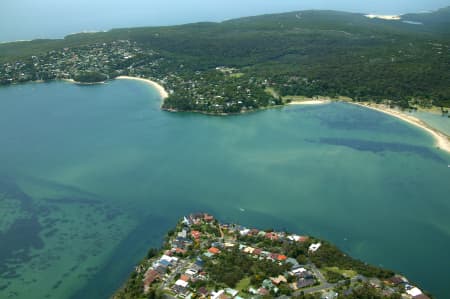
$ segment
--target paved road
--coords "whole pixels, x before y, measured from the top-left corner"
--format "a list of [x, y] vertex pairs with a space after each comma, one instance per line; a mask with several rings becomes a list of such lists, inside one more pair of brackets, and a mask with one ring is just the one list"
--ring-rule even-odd
[[172, 272], [169, 277], [170, 278], [165, 279], [163, 283], [161, 284], [160, 289], [165, 289], [168, 284], [173, 281], [176, 275], [178, 274], [182, 274], [182, 272], [181, 270], [186, 266], [188, 262], [183, 260], [184, 261], [180, 262]]
[[307, 265], [310, 266], [312, 271], [313, 271], [314, 275], [318, 278], [320, 283], [323, 284], [328, 284], [328, 283], [323, 275], [316, 266], [312, 263]]
[[221, 237], [220, 237], [223, 241], [224, 239], [224, 234], [220, 224], [218, 226], [220, 233]]

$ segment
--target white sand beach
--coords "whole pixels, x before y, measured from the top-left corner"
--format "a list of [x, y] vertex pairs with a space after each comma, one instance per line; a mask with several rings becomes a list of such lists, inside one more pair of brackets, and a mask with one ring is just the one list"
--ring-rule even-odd
[[289, 105], [318, 105], [327, 104], [331, 102], [331, 100], [323, 100], [317, 99], [319, 100], [311, 100], [297, 101], [295, 100], [290, 102]]
[[436, 147], [446, 152], [450, 153], [450, 137], [443, 133], [430, 126], [426, 123], [419, 119], [413, 116], [405, 114], [398, 110], [392, 109], [384, 105], [377, 104], [373, 104], [351, 103], [353, 104], [378, 111], [392, 116], [400, 119], [418, 127], [424, 130], [434, 137], [436, 141]]
[[115, 78], [115, 79], [124, 80], [122, 79], [131, 80], [135, 80], [139, 81], [144, 82], [154, 87], [159, 93], [162, 99], [166, 99], [169, 95], [167, 91], [165, 90], [163, 86], [162, 86], [158, 83], [149, 79], [141, 78], [137, 77], [125, 76], [120, 76]]

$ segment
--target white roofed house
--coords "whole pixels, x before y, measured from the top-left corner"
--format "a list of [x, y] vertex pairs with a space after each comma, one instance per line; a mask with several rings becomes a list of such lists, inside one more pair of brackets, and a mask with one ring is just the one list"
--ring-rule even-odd
[[321, 299], [334, 299], [338, 297], [338, 293], [337, 293], [333, 291], [329, 291], [322, 294]]
[[295, 235], [291, 235], [287, 236], [288, 241], [289, 240], [294, 241], [296, 242], [299, 241], [300, 237], [301, 236]]
[[216, 299], [218, 298], [225, 293], [225, 290], [220, 290], [217, 292], [212, 292], [211, 295], [211, 299]]
[[175, 293], [185, 295], [188, 291], [188, 287], [189, 283], [186, 281], [180, 279], [176, 281], [174, 287], [173, 285], [172, 289]]
[[412, 298], [416, 299], [421, 298], [419, 299], [429, 298], [425, 295], [424, 295], [422, 291], [418, 288], [414, 286], [407, 286], [406, 289], [406, 293], [412, 297]]
[[322, 244], [319, 242], [320, 243], [315, 243], [310, 245], [308, 250], [311, 252], [315, 252], [320, 248]]
[[245, 236], [249, 234], [250, 230], [251, 229], [243, 229], [239, 232], [241, 236]]
[[238, 292], [237, 290], [229, 288], [225, 289], [226, 293], [230, 295], [232, 297], [233, 297], [237, 296]]
[[175, 284], [176, 285], [186, 288], [188, 286], [188, 282], [180, 279], [176, 281]]
[[294, 269], [289, 272], [292, 275], [296, 275], [304, 272], [308, 272], [307, 271], [305, 268], [301, 267], [300, 268]]

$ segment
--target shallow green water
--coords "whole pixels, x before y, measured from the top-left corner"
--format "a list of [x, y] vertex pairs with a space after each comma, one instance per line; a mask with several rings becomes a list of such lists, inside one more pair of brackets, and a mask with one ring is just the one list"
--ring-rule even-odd
[[355, 257], [400, 271], [443, 299], [447, 295], [450, 263], [450, 200], [450, 156], [433, 148], [433, 140], [421, 130], [378, 112], [341, 103], [318, 106], [295, 106], [238, 116], [215, 117], [192, 114], [173, 114], [159, 111], [160, 100], [154, 90], [140, 82], [118, 81], [103, 85], [85, 87], [62, 83], [20, 85], [0, 89], [0, 298], [26, 298], [31, 293], [37, 298], [106, 298], [120, 285], [149, 247], [159, 245], [164, 233], [183, 214], [198, 211], [209, 211], [224, 221], [234, 221], [263, 228], [273, 227], [319, 236], [330, 240]]
[[420, 119], [424, 121], [431, 126], [450, 136], [450, 117], [447, 116], [449, 115], [444, 115], [440, 113], [436, 113], [421, 111], [418, 111], [409, 113], [411, 115]]

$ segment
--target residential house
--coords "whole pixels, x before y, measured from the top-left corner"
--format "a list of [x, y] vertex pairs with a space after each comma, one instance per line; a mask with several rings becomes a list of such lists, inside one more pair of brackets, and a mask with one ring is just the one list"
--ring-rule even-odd
[[224, 290], [220, 290], [217, 292], [211, 292], [211, 299], [219, 299], [225, 292]]
[[406, 293], [412, 297], [413, 298], [417, 297], [418, 296], [423, 295], [422, 291], [418, 288], [414, 286], [407, 286], [406, 289]]
[[254, 295], [258, 294], [258, 290], [254, 289], [255, 288], [250, 287], [248, 291], [249, 291], [249, 293]]
[[212, 222], [214, 219], [214, 217], [205, 213], [204, 216], [204, 221], [207, 222]]
[[212, 247], [208, 249], [208, 252], [214, 255], [216, 255], [220, 253], [220, 250], [219, 249], [215, 247]]
[[321, 299], [334, 299], [338, 297], [338, 293], [337, 293], [333, 291], [329, 291], [322, 294]]
[[287, 279], [282, 275], [277, 276], [279, 277], [271, 277], [270, 280], [271, 280], [273, 284], [278, 285], [283, 282], [283, 283], [287, 283]]
[[161, 278], [160, 274], [156, 271], [150, 268], [145, 274], [144, 279], [144, 292], [146, 293], [148, 292], [150, 287], [153, 283]]
[[161, 275], [161, 276], [165, 274], [166, 274], [167, 270], [167, 267], [163, 267], [162, 265], [159, 265], [155, 268], [153, 269]]
[[287, 258], [288, 257], [282, 254], [280, 254], [279, 256], [278, 254], [277, 260], [280, 261], [285, 261]]
[[192, 231], [191, 232], [191, 236], [196, 240], [198, 240], [201, 236], [201, 232], [197, 231], [198, 230], [194, 230]]
[[314, 243], [310, 245], [308, 250], [313, 253], [314, 252], [315, 252], [320, 248], [322, 244], [320, 242], [318, 243]]
[[206, 298], [208, 296], [209, 292], [205, 287], [200, 287], [197, 291], [198, 294], [200, 298]]
[[300, 289], [301, 288], [303, 288], [311, 286], [315, 284], [315, 280], [312, 278], [301, 278], [297, 280], [296, 287]]
[[230, 288], [226, 288], [228, 289], [224, 289], [226, 290], [224, 291], [232, 297], [235, 297], [238, 293], [238, 291]]
[[279, 239], [278, 233], [277, 235], [275, 232], [268, 232], [265, 234], [265, 238], [275, 241]]

